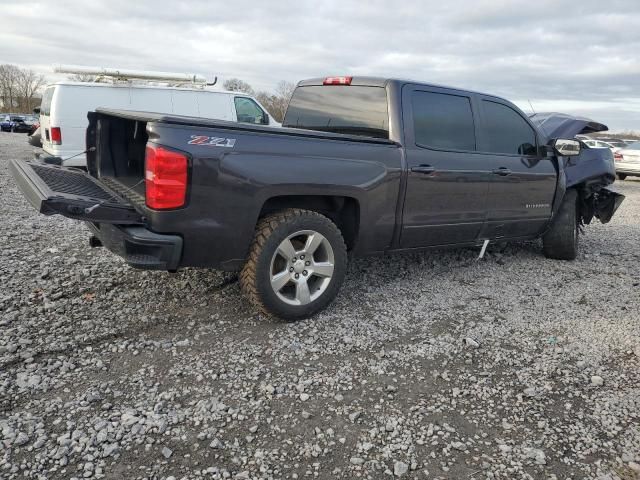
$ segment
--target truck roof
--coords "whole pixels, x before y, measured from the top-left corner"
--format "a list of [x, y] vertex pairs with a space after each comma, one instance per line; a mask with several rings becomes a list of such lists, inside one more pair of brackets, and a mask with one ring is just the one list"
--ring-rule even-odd
[[[395, 83], [401, 86], [405, 84], [421, 85], [430, 87], [443, 88], [463, 92], [478, 94], [490, 97], [498, 98], [505, 100], [504, 98], [491, 94], [452, 86], [407, 79], [385, 77], [363, 76], [353, 76], [350, 85], [355, 86], [373, 86], [384, 87], [391, 83]], [[315, 78], [303, 80], [298, 83], [298, 86], [322, 86], [326, 77], [319, 77]]]

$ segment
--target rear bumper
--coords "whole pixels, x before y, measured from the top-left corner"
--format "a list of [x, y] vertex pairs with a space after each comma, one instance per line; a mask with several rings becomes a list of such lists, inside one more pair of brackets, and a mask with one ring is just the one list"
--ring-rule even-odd
[[625, 163], [621, 162], [616, 165], [616, 173], [619, 174], [636, 175], [640, 175], [640, 163]]
[[104, 246], [112, 252], [120, 256], [131, 266], [135, 268], [153, 270], [177, 270], [181, 259], [183, 247], [183, 241], [181, 237], [176, 235], [158, 234], [140, 226], [122, 226], [107, 224], [100, 224], [88, 223], [89, 227], [100, 240]]

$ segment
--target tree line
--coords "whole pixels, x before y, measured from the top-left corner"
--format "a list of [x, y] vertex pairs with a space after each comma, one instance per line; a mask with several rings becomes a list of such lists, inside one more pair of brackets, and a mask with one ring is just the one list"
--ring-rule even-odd
[[2, 64], [0, 67], [0, 112], [32, 113], [33, 108], [39, 104], [38, 91], [41, 87], [45, 85], [45, 77], [29, 69], [24, 69], [14, 65], [8, 64]]
[[295, 84], [285, 81], [280, 81], [277, 86], [275, 92], [271, 93], [263, 91], [256, 91], [246, 82], [240, 79], [235, 78], [231, 78], [224, 81], [223, 86], [225, 90], [242, 92], [255, 97], [268, 111], [272, 115], [277, 122], [282, 122], [285, 113], [290, 99], [295, 88]]

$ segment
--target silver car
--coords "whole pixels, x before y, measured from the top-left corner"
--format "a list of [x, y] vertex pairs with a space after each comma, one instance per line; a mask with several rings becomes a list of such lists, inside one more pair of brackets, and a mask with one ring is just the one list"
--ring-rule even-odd
[[618, 179], [623, 180], [628, 176], [640, 176], [640, 141], [635, 142], [630, 144], [625, 148], [620, 149], [614, 153], [615, 166]]

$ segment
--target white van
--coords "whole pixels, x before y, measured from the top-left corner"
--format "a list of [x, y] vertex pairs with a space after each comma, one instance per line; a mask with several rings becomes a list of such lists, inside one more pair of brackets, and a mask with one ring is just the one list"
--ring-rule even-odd
[[88, 125], [87, 113], [99, 107], [172, 114], [276, 126], [280, 126], [257, 100], [244, 93], [215, 90], [144, 85], [95, 83], [60, 81], [46, 87], [40, 108], [40, 126], [43, 150], [49, 155], [62, 158], [64, 166], [86, 166], [85, 145], [85, 132]]

